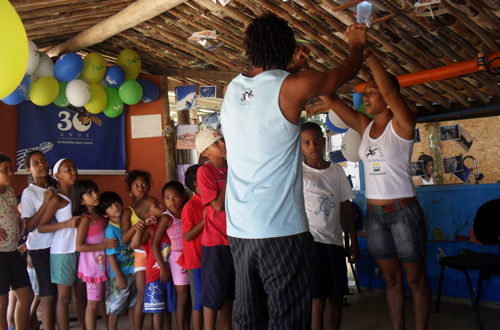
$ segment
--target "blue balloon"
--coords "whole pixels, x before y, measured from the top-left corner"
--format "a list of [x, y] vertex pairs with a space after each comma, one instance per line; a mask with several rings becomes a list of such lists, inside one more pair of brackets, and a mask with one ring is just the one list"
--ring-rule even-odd
[[330, 120], [328, 114], [326, 117], [326, 125], [329, 130], [336, 133], [345, 133], [350, 128], [342, 129], [334, 125]]
[[142, 102], [146, 103], [150, 103], [156, 101], [158, 98], [160, 93], [158, 88], [156, 84], [150, 80], [144, 79], [141, 78], [136, 80], [141, 86], [143, 91], [143, 95], [141, 99]]
[[12, 105], [17, 105], [21, 103], [26, 99], [28, 98], [28, 96], [30, 85], [29, 76], [25, 75], [19, 86], [9, 95], [3, 99], [2, 100], [5, 104]]
[[54, 77], [60, 82], [68, 82], [73, 80], [77, 78], [81, 73], [83, 69], [84, 64], [83, 60], [79, 54], [73, 52], [69, 52], [64, 54], [59, 57], [54, 66]]
[[121, 67], [117, 65], [113, 65], [108, 68], [104, 77], [104, 80], [107, 86], [114, 88], [117, 88], [121, 86], [125, 80], [125, 71]]

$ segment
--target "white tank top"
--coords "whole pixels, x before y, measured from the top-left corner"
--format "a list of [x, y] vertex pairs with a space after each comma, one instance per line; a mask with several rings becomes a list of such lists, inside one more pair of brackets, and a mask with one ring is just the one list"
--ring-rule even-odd
[[424, 185], [434, 185], [434, 181], [432, 176], [431, 175], [429, 181], [425, 180], [425, 177], [421, 176], [423, 186]]
[[369, 136], [373, 121], [365, 129], [359, 148], [359, 156], [363, 162], [364, 167], [365, 185], [365, 195], [367, 199], [394, 199], [412, 197], [416, 195], [414, 186], [411, 175], [410, 168], [411, 157], [413, 149], [413, 140], [406, 140], [397, 135], [390, 120], [384, 131], [377, 139], [373, 139]]
[[[50, 251], [51, 254], [63, 254], [74, 253], [76, 250], [76, 242], [77, 228], [63, 228], [55, 231]], [[57, 223], [65, 222], [72, 218], [71, 206], [71, 202], [69, 198], [61, 194], [57, 194], [61, 197], [68, 201], [68, 204], [64, 207], [56, 211], [54, 218]]]

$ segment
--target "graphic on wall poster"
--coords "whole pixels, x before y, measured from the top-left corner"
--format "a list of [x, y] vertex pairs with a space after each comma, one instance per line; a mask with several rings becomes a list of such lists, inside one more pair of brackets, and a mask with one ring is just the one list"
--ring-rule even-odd
[[101, 113], [96, 115], [88, 113], [85, 108], [72, 106], [60, 107], [53, 104], [43, 107], [35, 105], [31, 102], [26, 101], [18, 105], [18, 135], [17, 172], [25, 173], [23, 156], [35, 149], [43, 151], [49, 163], [53, 164], [61, 158], [69, 158], [74, 162], [81, 172], [96, 173], [125, 172], [125, 118], [123, 113], [116, 118], [110, 118]]
[[217, 112], [213, 111], [215, 112], [204, 114], [203, 113], [202, 120], [202, 124], [205, 125], [213, 124], [219, 122], [219, 120]]
[[177, 111], [181, 110], [185, 110], [196, 109], [197, 105], [196, 85], [190, 85], [188, 86], [184, 86], [176, 87], [175, 90], [176, 109]]
[[178, 125], [176, 129], [177, 129], [177, 149], [194, 149], [196, 148], [195, 144], [195, 140], [198, 132], [198, 126], [196, 125]]
[[181, 164], [183, 165], [178, 165], [178, 176], [179, 180], [178, 181], [180, 182], [187, 188], [185, 184], [185, 174], [188, 168], [194, 165], [195, 164]]
[[216, 86], [200, 86], [200, 97], [211, 98], [216, 98]]

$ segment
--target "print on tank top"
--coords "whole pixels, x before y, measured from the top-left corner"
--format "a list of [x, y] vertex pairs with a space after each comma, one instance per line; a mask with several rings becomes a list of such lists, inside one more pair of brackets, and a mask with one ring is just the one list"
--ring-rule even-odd
[[384, 168], [383, 164], [386, 160], [385, 159], [383, 150], [378, 143], [371, 144], [365, 149], [364, 154], [366, 158], [365, 162], [373, 167], [373, 172], [369, 173], [369, 175], [388, 175]]

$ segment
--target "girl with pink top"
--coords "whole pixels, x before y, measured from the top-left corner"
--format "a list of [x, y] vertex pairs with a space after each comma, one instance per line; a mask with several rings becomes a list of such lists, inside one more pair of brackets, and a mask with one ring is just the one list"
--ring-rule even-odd
[[76, 250], [80, 252], [78, 270], [78, 277], [82, 279], [86, 283], [88, 304], [86, 309], [85, 318], [87, 329], [92, 330], [96, 330], [96, 316], [98, 307], [107, 329], [108, 325], [108, 318], [105, 308], [105, 283], [107, 279], [106, 272], [106, 266], [105, 249], [115, 248], [118, 244], [117, 239], [105, 239], [105, 230], [107, 226], [107, 220], [95, 211], [100, 202], [100, 194], [97, 185], [92, 181], [87, 179], [83, 179], [76, 182], [71, 189], [72, 211], [73, 215], [82, 215], [78, 228], [76, 240]]
[[162, 217], [166, 221], [159, 221], [158, 226], [153, 238], [152, 244], [153, 253], [157, 256], [161, 256], [160, 249], [160, 243], [166, 230], [171, 242], [170, 269], [173, 281], [175, 285], [177, 294], [176, 317], [179, 330], [189, 330], [190, 320], [189, 295], [190, 294], [187, 270], [180, 266], [177, 262], [183, 251], [183, 245], [181, 225], [181, 219], [182, 209], [187, 199], [186, 193], [183, 185], [178, 181], [170, 181], [164, 186], [162, 191], [165, 204], [167, 209], [164, 213], [168, 217]]

